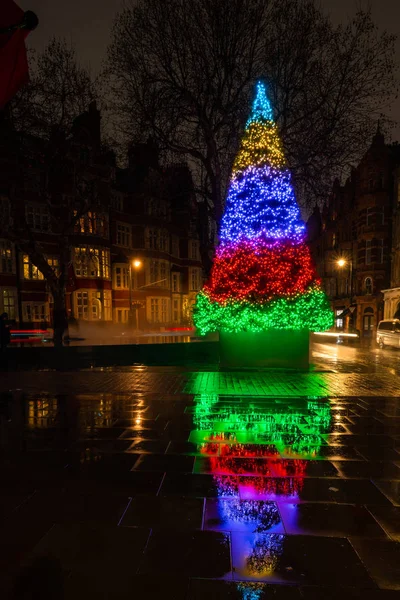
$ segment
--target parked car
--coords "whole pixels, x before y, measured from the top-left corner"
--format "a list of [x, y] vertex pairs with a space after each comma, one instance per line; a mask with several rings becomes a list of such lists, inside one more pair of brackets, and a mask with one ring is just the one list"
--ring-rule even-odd
[[378, 345], [382, 348], [389, 346], [400, 347], [400, 319], [389, 319], [380, 321], [377, 328], [377, 335], [376, 340]]

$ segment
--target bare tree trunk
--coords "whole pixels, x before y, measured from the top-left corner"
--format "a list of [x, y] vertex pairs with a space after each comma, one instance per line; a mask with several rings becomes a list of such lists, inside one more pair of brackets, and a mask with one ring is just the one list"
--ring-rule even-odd
[[63, 347], [63, 337], [65, 332], [67, 328], [67, 319], [65, 297], [65, 291], [64, 286], [60, 286], [60, 289], [54, 290], [52, 291], [53, 295], [53, 318], [54, 340], [54, 347]]

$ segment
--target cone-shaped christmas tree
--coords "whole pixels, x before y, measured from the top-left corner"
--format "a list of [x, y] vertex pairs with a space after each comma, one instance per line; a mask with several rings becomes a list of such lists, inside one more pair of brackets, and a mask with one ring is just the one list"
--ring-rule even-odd
[[235, 160], [220, 231], [220, 240], [209, 281], [198, 295], [194, 311], [194, 322], [200, 334], [216, 331], [225, 332], [259, 332], [274, 329], [321, 331], [333, 326], [333, 314], [312, 262], [309, 249], [305, 242], [305, 226], [301, 219], [291, 182], [290, 172], [286, 166], [281, 142], [264, 85], [258, 82], [252, 113], [247, 123], [239, 152]]

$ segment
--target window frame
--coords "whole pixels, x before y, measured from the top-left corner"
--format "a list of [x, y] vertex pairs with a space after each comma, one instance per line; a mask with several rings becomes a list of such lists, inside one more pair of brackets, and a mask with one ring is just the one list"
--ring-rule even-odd
[[[371, 276], [367, 276], [364, 280], [364, 288], [366, 295], [372, 295], [373, 293], [373, 279]], [[371, 282], [367, 284], [367, 281]]]
[[16, 274], [15, 255], [15, 246], [11, 241], [4, 238], [0, 238], [0, 273], [5, 274]]
[[365, 255], [365, 265], [372, 264], [372, 241], [370, 240], [366, 240]]
[[130, 224], [121, 222], [116, 222], [116, 245], [123, 247], [130, 248], [132, 247], [132, 227]]

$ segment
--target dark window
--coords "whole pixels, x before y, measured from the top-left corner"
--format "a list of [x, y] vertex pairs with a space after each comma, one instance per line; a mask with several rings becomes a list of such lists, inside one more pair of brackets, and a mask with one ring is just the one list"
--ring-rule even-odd
[[387, 322], [381, 322], [379, 325], [378, 329], [381, 331], [393, 331], [394, 329], [394, 324], [391, 322]]

